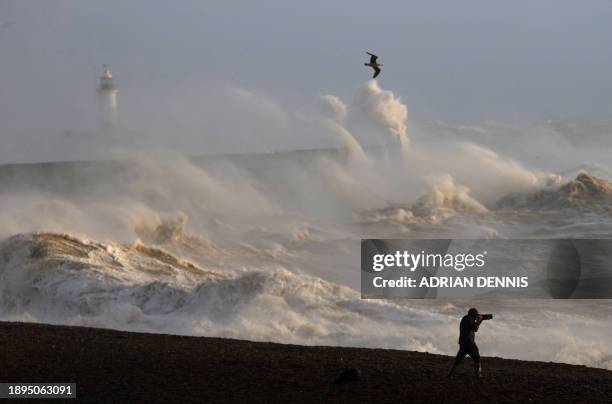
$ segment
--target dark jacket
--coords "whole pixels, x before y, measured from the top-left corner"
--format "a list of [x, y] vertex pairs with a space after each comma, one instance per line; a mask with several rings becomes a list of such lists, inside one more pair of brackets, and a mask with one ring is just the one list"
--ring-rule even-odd
[[460, 323], [460, 335], [458, 343], [461, 345], [470, 345], [475, 344], [475, 333], [478, 329], [480, 324], [480, 319], [469, 315], [465, 315], [462, 319]]

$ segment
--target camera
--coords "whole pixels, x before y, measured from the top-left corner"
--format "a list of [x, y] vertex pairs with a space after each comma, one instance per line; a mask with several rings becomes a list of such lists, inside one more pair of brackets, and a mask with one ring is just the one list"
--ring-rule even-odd
[[480, 316], [481, 320], [489, 320], [493, 318], [493, 314], [483, 314]]

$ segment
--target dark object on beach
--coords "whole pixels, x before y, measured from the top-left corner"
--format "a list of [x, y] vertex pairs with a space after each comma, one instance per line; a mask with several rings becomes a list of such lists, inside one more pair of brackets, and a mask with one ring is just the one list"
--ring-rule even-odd
[[373, 68], [374, 72], [373, 78], [375, 78], [379, 75], [381, 70], [380, 67], [384, 65], [377, 63], [378, 56], [368, 52], [366, 52], [370, 57], [370, 62], [368, 63], [364, 63], [365, 66], [369, 66]]
[[334, 381], [334, 383], [339, 384], [358, 381], [361, 377], [361, 373], [359, 369], [355, 368], [349, 368], [344, 370], [338, 375]]
[[493, 319], [493, 314], [482, 314], [481, 316], [481, 320], [489, 320]]

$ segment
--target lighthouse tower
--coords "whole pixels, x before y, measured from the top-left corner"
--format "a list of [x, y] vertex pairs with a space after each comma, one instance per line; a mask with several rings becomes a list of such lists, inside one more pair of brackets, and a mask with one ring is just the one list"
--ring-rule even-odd
[[97, 88], [98, 104], [101, 119], [104, 126], [113, 126], [117, 120], [117, 96], [118, 90], [113, 80], [113, 77], [109, 67], [105, 64], [103, 67], [103, 72], [100, 78], [99, 83]]

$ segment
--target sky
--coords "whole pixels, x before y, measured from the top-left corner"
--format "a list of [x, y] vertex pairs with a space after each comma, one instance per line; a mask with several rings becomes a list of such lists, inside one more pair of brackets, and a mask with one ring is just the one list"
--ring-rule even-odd
[[612, 1], [602, 0], [583, 2], [559, 0], [520, 0], [509, 2], [482, 0], [448, 1], [350, 1], [314, 0], [308, 1], [266, 0], [251, 1], [151, 0], [0, 0], [0, 136], [17, 132], [34, 121], [58, 127], [79, 116], [91, 100], [101, 63], [110, 63], [120, 88], [120, 102], [136, 104], [166, 99], [199, 82], [227, 83], [277, 101], [296, 105], [322, 94], [335, 94], [349, 99], [357, 87], [370, 78], [371, 71], [363, 65], [366, 50], [378, 54], [384, 67], [379, 84], [402, 98], [414, 119], [469, 122], [493, 120], [600, 119], [612, 118], [612, 53], [609, 42], [612, 37]]

